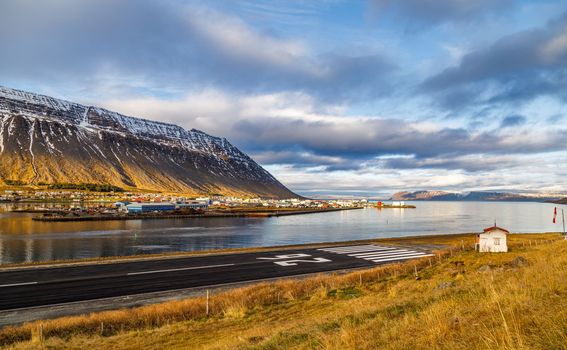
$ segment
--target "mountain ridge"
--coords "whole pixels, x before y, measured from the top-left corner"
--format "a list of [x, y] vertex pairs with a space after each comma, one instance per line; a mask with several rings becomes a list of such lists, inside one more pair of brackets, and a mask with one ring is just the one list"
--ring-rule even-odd
[[558, 199], [560, 197], [550, 196], [531, 196], [507, 192], [487, 191], [475, 191], [459, 193], [455, 192], [439, 191], [428, 191], [423, 190], [419, 191], [404, 191], [395, 193], [389, 200], [411, 200], [418, 201], [422, 200], [439, 201], [529, 201], [540, 202]]
[[132, 117], [98, 107], [84, 105], [47, 96], [0, 86], [0, 178], [24, 181], [30, 183], [80, 182], [105, 183], [125, 188], [197, 194], [218, 193], [227, 195], [284, 198], [298, 197], [253, 160], [234, 146], [225, 138], [212, 136], [196, 129], [187, 130], [174, 124]]

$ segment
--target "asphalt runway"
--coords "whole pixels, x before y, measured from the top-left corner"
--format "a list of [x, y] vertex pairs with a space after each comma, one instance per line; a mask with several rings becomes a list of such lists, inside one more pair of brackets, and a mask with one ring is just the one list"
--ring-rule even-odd
[[25, 269], [14, 271], [0, 272], [0, 310], [10, 310], [138, 294], [199, 287], [216, 286], [230, 283], [251, 281], [315, 273], [369, 267], [423, 257], [432, 255], [429, 252], [415, 249], [373, 245], [348, 246], [249, 253], [145, 260], [105, 264]]

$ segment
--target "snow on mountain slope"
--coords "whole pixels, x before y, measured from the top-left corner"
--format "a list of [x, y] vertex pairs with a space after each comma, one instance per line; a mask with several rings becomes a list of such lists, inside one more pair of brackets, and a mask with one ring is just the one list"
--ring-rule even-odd
[[46, 96], [8, 88], [0, 87], [0, 178], [26, 181], [30, 183], [47, 182], [86, 182], [109, 183], [119, 186], [153, 190], [190, 192], [198, 194], [207, 193], [218, 193], [287, 198], [296, 196], [254, 161], [223, 138], [215, 137], [198, 130], [186, 130], [176, 125], [130, 117], [98, 107], [91, 107]]

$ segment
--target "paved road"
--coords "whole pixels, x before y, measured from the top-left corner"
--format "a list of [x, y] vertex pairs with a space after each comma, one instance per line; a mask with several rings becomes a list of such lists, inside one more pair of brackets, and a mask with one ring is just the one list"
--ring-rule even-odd
[[30, 269], [15, 271], [0, 272], [0, 310], [9, 310], [137, 294], [216, 285], [339, 270], [367, 267], [427, 256], [428, 252], [416, 250], [373, 245], [359, 245], [313, 249], [303, 249], [252, 253], [219, 255], [127, 262], [109, 264]]

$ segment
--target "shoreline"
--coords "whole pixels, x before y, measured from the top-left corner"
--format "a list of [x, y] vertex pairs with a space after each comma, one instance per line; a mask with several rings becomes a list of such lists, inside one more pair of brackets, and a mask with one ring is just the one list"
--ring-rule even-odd
[[[0, 272], [24, 269], [44, 268], [68, 266], [78, 266], [104, 264], [112, 264], [126, 262], [173, 259], [187, 257], [211, 256], [218, 255], [247, 253], [269, 251], [276, 249], [281, 250], [287, 250], [336, 246], [374, 243], [394, 245], [400, 246], [429, 245], [434, 249], [440, 249], [450, 246], [459, 246], [465, 243], [466, 239], [473, 240], [478, 233], [454, 233], [450, 234], [440, 234], [394, 237], [378, 238], [371, 239], [312, 243], [276, 246], [231, 248], [193, 251], [187, 252], [182, 251], [152, 254], [143, 254], [120, 256], [97, 257], [89, 258], [62, 260], [40, 261], [8, 264], [0, 265]], [[538, 232], [536, 233], [513, 233], [510, 235], [521, 241], [529, 242], [548, 239], [550, 235], [561, 235], [561, 232]]]
[[112, 215], [64, 217], [54, 216], [41, 216], [33, 217], [31, 220], [43, 222], [66, 222], [89, 221], [115, 221], [138, 220], [176, 219], [195, 218], [239, 217], [274, 217], [294, 215], [311, 214], [331, 212], [361, 209], [364, 207], [353, 207], [351, 208], [337, 208], [306, 210], [286, 210], [264, 211], [257, 211], [229, 212], [225, 213], [219, 212], [213, 212], [201, 214], [148, 214]]

